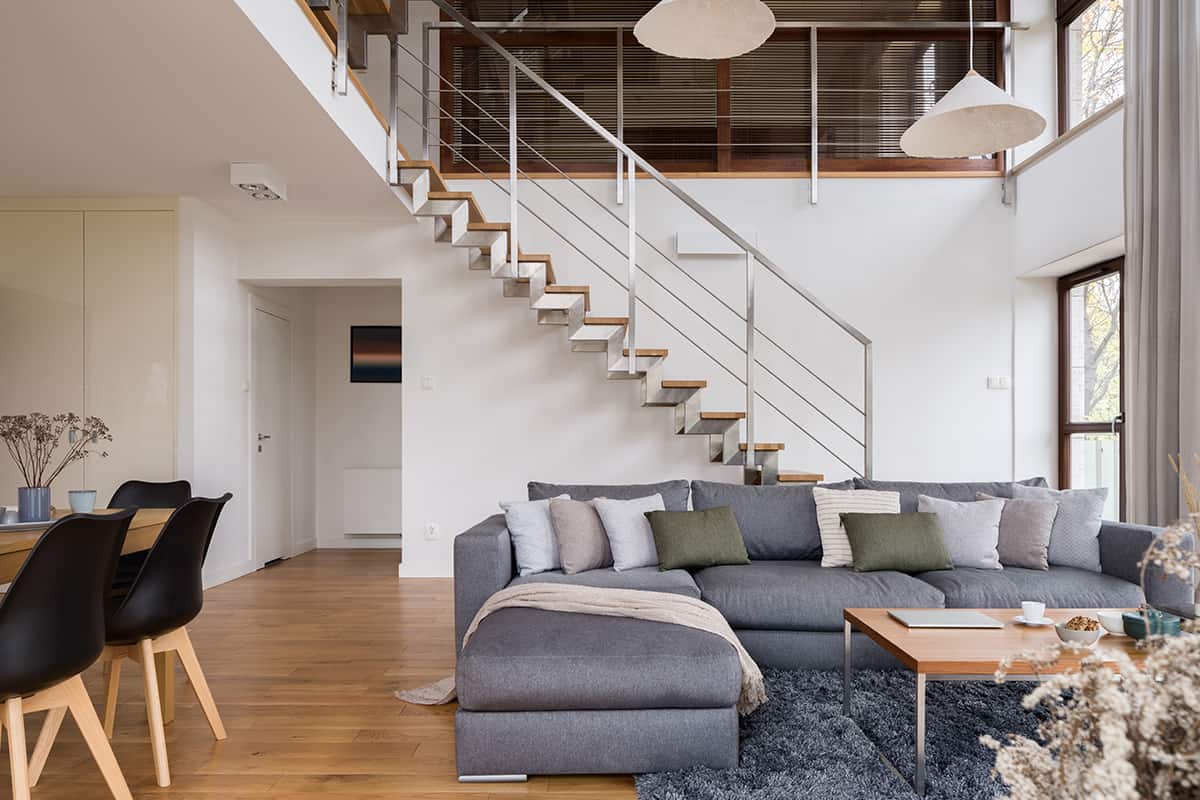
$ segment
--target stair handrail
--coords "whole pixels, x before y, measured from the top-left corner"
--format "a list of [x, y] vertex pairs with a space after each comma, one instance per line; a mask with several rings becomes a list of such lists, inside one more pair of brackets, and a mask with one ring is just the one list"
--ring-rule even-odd
[[631, 174], [639, 169], [669, 191], [693, 211], [718, 230], [805, 299], [831, 321], [865, 347], [871, 345], [872, 341], [791, 277], [755, 246], [750, 243], [676, 183], [668, 178], [509, 51], [446, 0], [430, 0], [461, 25], [463, 29], [485, 44], [499, 55], [513, 68], [521, 72], [528, 78], [628, 159], [633, 166]]
[[[617, 151], [619, 165], [622, 156], [628, 160], [628, 181], [625, 200], [628, 210], [628, 319], [626, 323], [627, 356], [626, 365], [631, 377], [636, 373], [638, 360], [636, 326], [638, 297], [636, 287], [638, 268], [636, 252], [639, 237], [635, 229], [638, 169], [663, 187], [687, 207], [737, 245], [746, 255], [746, 408], [745, 480], [756, 483], [760, 474], [756, 463], [755, 402], [758, 395], [754, 380], [757, 363], [754, 344], [757, 329], [754, 318], [755, 275], [759, 263], [863, 347], [863, 469], [860, 475], [870, 478], [873, 471], [873, 347], [871, 340], [785, 272], [773, 261], [673, 181], [669, 179], [625, 143], [579, 107], [463, 14], [449, 0], [431, 0], [436, 6], [480, 42], [504, 59], [508, 66], [509, 98], [509, 200], [510, 204], [509, 241], [513, 266], [519, 273], [518, 238], [518, 210], [522, 205], [517, 199], [518, 167], [517, 146], [517, 73], [523, 74]], [[428, 93], [423, 91], [423, 103], [429, 103]], [[618, 178], [618, 194], [623, 180], [623, 175]], [[423, 84], [427, 82], [427, 70], [423, 75]]]

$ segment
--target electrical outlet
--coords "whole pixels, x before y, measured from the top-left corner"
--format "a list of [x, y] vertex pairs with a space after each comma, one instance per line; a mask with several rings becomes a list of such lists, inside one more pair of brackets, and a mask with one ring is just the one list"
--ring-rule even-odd
[[428, 523], [425, 528], [425, 541], [437, 541], [440, 537], [440, 526], [436, 523]]
[[433, 376], [427, 375], [421, 377], [421, 389], [427, 391], [433, 391], [435, 388], [435, 380]]
[[1011, 378], [1008, 376], [989, 376], [987, 380], [987, 385], [989, 389], [998, 390], [1007, 390], [1011, 388]]

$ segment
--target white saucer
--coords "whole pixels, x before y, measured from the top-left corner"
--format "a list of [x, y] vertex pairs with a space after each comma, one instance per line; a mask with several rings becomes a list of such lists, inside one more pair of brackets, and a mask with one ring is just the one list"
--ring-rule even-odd
[[1052, 626], [1056, 623], [1052, 619], [1045, 617], [1039, 620], [1028, 620], [1022, 615], [1018, 615], [1013, 618], [1013, 622], [1033, 627], [1041, 627]]

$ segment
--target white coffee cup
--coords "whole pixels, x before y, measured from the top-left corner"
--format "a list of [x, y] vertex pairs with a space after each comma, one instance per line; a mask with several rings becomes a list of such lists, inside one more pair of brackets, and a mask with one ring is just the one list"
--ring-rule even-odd
[[1042, 620], [1045, 614], [1045, 603], [1032, 601], [1023, 601], [1021, 604], [1023, 618], [1028, 622], [1036, 622]]

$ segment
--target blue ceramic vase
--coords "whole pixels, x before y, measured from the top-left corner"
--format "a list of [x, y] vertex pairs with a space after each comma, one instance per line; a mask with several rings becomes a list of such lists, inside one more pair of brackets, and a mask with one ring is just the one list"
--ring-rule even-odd
[[47, 487], [20, 487], [18, 491], [18, 519], [21, 523], [50, 521], [51, 516], [51, 489]]

